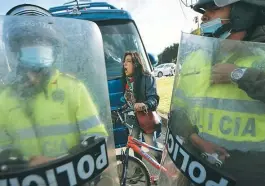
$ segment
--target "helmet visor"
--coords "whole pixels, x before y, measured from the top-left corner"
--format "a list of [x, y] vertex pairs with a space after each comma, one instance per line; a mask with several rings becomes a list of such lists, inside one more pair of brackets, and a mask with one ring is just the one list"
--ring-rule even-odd
[[219, 7], [223, 7], [237, 2], [241, 0], [214, 0], [215, 4]]

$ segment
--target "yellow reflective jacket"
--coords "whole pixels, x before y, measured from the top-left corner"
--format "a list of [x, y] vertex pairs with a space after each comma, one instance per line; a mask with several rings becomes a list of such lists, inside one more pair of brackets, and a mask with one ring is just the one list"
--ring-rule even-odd
[[[226, 84], [210, 85], [211, 68], [211, 59], [203, 50], [198, 50], [188, 56], [184, 64], [183, 62], [181, 73], [175, 86], [178, 87], [174, 90], [173, 109], [180, 108], [185, 109], [192, 124], [198, 126], [199, 130], [199, 135], [205, 139], [211, 141], [228, 149], [235, 149], [243, 151], [265, 151], [265, 104], [251, 98], [242, 90], [238, 88], [236, 84]], [[265, 60], [260, 56], [249, 56], [242, 58], [238, 58], [235, 62], [236, 65], [242, 67], [253, 67], [253, 64]], [[178, 121], [179, 125], [181, 125], [181, 121]], [[224, 59], [222, 63], [227, 62]]]
[[83, 83], [72, 77], [56, 71], [55, 75], [51, 79], [47, 87], [47, 94], [42, 92], [33, 97], [28, 100], [19, 99], [16, 95], [14, 95], [11, 88], [7, 88], [0, 94], [0, 114], [1, 112], [0, 123], [1, 129], [0, 142], [1, 146], [10, 145], [21, 150], [26, 157], [30, 157], [36, 155], [43, 155], [53, 157], [64, 154], [72, 147], [78, 144], [83, 136], [106, 136], [108, 135], [104, 125], [101, 122], [98, 116], [98, 112], [89, 93]]

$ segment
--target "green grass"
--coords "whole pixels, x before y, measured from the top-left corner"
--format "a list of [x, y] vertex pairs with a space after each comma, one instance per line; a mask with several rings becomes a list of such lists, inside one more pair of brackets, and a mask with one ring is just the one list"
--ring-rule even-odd
[[158, 78], [157, 81], [157, 87], [158, 95], [160, 96], [160, 100], [158, 108], [158, 112], [165, 114], [167, 114], [169, 112], [171, 100], [171, 96], [173, 88], [174, 80], [174, 76], [170, 76], [172, 77], [166, 77]]

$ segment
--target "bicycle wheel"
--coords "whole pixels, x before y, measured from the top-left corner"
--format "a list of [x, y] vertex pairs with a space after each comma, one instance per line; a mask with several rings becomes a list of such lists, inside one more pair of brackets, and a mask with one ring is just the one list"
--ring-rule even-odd
[[[151, 182], [150, 175], [149, 171], [146, 166], [142, 161], [137, 158], [133, 156], [128, 156], [128, 161], [127, 165], [124, 161], [126, 156], [124, 155], [118, 155], [116, 156], [118, 165], [117, 166], [118, 170], [118, 174], [119, 178], [121, 181], [125, 179], [126, 179], [126, 185], [149, 186], [151, 186]], [[126, 178], [124, 178], [125, 176], [126, 174]]]

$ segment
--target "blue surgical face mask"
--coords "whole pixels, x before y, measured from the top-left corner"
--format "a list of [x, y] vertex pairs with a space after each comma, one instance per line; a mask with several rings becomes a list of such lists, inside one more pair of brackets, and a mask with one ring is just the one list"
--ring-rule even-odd
[[[222, 19], [219, 18], [215, 19], [206, 23], [202, 23], [201, 26], [201, 31], [202, 35], [213, 34], [221, 27], [222, 27], [223, 23], [222, 25], [222, 20], [229, 20], [227, 19]], [[225, 38], [229, 37], [231, 33], [230, 32], [226, 32], [222, 34], [219, 38], [225, 39]]]
[[54, 61], [53, 48], [50, 46], [33, 46], [29, 47], [24, 47], [20, 48], [19, 59], [20, 63], [26, 66], [31, 67], [48, 67], [52, 65]]

